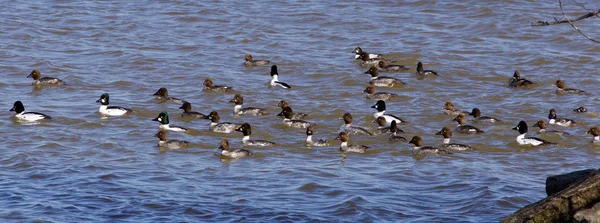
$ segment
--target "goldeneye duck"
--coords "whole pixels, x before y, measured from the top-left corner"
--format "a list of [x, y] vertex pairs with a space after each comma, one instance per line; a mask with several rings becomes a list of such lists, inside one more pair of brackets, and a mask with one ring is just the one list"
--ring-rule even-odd
[[391, 64], [386, 61], [382, 60], [380, 61], [379, 61], [377, 65], [382, 71], [389, 72], [397, 72], [406, 70], [410, 69], [403, 65]]
[[160, 123], [159, 128], [160, 129], [161, 129], [178, 132], [186, 132], [187, 130], [187, 129], [182, 127], [176, 126], [170, 126], [169, 124], [169, 120], [168, 113], [166, 112], [161, 112], [157, 117], [157, 118], [152, 119], [152, 121], [156, 121]]
[[211, 78], [207, 78], [204, 80], [203, 87], [204, 85], [203, 91], [211, 91], [223, 93], [228, 93], [233, 92], [233, 88], [228, 86], [224, 86], [214, 85], [213, 81]]
[[39, 70], [33, 70], [27, 77], [27, 78], [31, 78], [34, 80], [32, 84], [35, 85], [63, 85], [64, 83], [63, 81], [57, 78], [51, 77], [41, 77], [41, 74]]
[[20, 121], [33, 121], [46, 120], [51, 119], [51, 117], [47, 115], [41, 113], [33, 112], [25, 112], [25, 110], [24, 106], [21, 101], [16, 101], [10, 111], [15, 111], [16, 113], [15, 117]]
[[405, 83], [398, 79], [390, 77], [384, 76], [379, 76], [379, 72], [375, 66], [372, 66], [370, 69], [365, 72], [365, 74], [370, 74], [371, 76], [371, 80], [370, 78], [369, 84], [380, 87], [394, 87], [394, 85], [404, 85]]
[[351, 114], [350, 113], [346, 113], [342, 115], [344, 116], [339, 117], [339, 119], [344, 121], [345, 124], [342, 127], [344, 131], [351, 135], [353, 134], [358, 135], [365, 135], [372, 136], [373, 134], [367, 130], [361, 127], [357, 126], [353, 126], [352, 123], [353, 119]]
[[452, 154], [452, 153], [445, 149], [432, 147], [428, 146], [423, 146], [422, 138], [419, 136], [414, 136], [409, 142], [409, 144], [414, 144], [415, 146], [413, 150], [412, 151], [413, 154]]
[[371, 148], [367, 146], [361, 145], [348, 145], [349, 137], [347, 133], [345, 132], [340, 132], [336, 138], [334, 139], [338, 139], [341, 141], [340, 150], [342, 152], [349, 152], [360, 153], [364, 153], [370, 150], [371, 150]]
[[251, 125], [247, 123], [243, 123], [240, 127], [235, 129], [236, 132], [242, 132], [244, 136], [242, 140], [243, 144], [247, 146], [251, 146], [266, 147], [275, 145], [276, 143], [264, 140], [250, 140], [251, 130]]
[[160, 88], [157, 92], [152, 95], [154, 95], [156, 99], [161, 100], [168, 101], [176, 103], [182, 103], [186, 101], [184, 100], [172, 97], [169, 97], [168, 91], [167, 89], [163, 87], [164, 88]]
[[512, 129], [517, 130], [518, 130], [520, 134], [516, 139], [517, 142], [521, 145], [531, 145], [535, 146], [544, 145], [552, 145], [557, 143], [550, 142], [539, 138], [531, 137], [525, 137], [526, 134], [528, 130], [527, 124], [523, 121], [520, 121], [517, 126], [516, 126]]
[[474, 149], [470, 146], [462, 144], [450, 143], [450, 140], [452, 136], [452, 132], [450, 128], [444, 127], [434, 135], [442, 135], [444, 138], [443, 143], [441, 147], [446, 149], [458, 151], [463, 151], [472, 150]]
[[[379, 116], [381, 117], [375, 118], [377, 119], [372, 122], [378, 124], [378, 128], [377, 129], [381, 134], [386, 133], [390, 131], [390, 127], [388, 125], [386, 128], [387, 123], [385, 118], [383, 116]], [[394, 119], [392, 122], [395, 121]]]
[[328, 140], [320, 139], [313, 141], [312, 137], [314, 133], [313, 131], [313, 127], [311, 125], [309, 128], [308, 126], [306, 133], [307, 137], [305, 143], [306, 146], [316, 146], [320, 147], [325, 146], [329, 146], [329, 143], [326, 141]]
[[220, 149], [222, 150], [221, 155], [230, 158], [239, 158], [246, 157], [251, 155], [253, 154], [249, 151], [244, 149], [238, 148], [230, 148], [229, 142], [227, 139], [223, 139], [220, 144], [219, 150]]
[[96, 102], [102, 103], [98, 111], [102, 114], [104, 115], [113, 116], [120, 116], [124, 115], [129, 112], [133, 112], [132, 111], [131, 109], [115, 106], [108, 106], [109, 104], [109, 93], [105, 93], [101, 95], [101, 97]]
[[436, 71], [430, 70], [425, 70], [423, 69], [423, 65], [420, 61], [419, 63], [418, 61], [416, 74], [419, 75], [432, 75], [439, 76]]
[[229, 103], [233, 103], [235, 104], [234, 109], [234, 114], [239, 115], [247, 114], [250, 115], [259, 116], [266, 115], [270, 114], [266, 111], [266, 109], [252, 107], [242, 108], [243, 102], [243, 97], [238, 93], [234, 95], [233, 99], [230, 100]]
[[588, 134], [592, 134], [593, 136], [592, 144], [600, 145], [600, 128], [596, 127], [592, 127], [585, 133]]
[[555, 109], [551, 109], [548, 116], [549, 120], [549, 122], [547, 123], [566, 127], [575, 126], [576, 124], [577, 123], [573, 120], [572, 119], [558, 118], [557, 117]]
[[443, 108], [445, 113], [452, 116], [456, 116], [460, 114], [469, 115], [469, 112], [463, 111], [459, 109], [455, 109], [453, 103], [449, 101], [447, 101], [442, 108]]
[[460, 114], [452, 121], [457, 121], [459, 125], [456, 127], [454, 131], [461, 133], [475, 134], [476, 133], [483, 133], [485, 132], [481, 130], [476, 127], [469, 125], [464, 125], [466, 122], [466, 118], [464, 114]]
[[541, 134], [544, 133], [549, 133], [556, 134], [562, 136], [569, 136], [571, 135], [563, 131], [555, 130], [546, 130], [546, 123], [544, 120], [540, 120], [534, 124], [533, 127], [539, 127], [539, 129], [537, 133]]
[[293, 113], [293, 109], [292, 111], [291, 107], [285, 107], [281, 113], [282, 114], [284, 118], [283, 123], [291, 127], [298, 128], [307, 128], [316, 124], [313, 123], [310, 123], [302, 120], [292, 119]]
[[568, 89], [566, 83], [562, 80], [557, 80], [554, 85], [555, 86], [558, 88], [556, 92], [557, 94], [574, 93], [587, 95], [589, 94], [585, 91], [577, 89], [569, 88]]
[[360, 55], [363, 53], [367, 53], [370, 59], [371, 58], [379, 58], [383, 55], [378, 54], [374, 54], [368, 53], [364, 51], [359, 47], [356, 47], [353, 51], [354, 54], [355, 52], [355, 59], [359, 59]]
[[399, 135], [402, 131], [402, 133], [405, 131], [403, 131], [397, 127], [397, 124], [395, 120], [391, 122], [390, 130], [391, 134], [389, 138], [390, 141], [397, 141], [401, 140], [403, 141], [407, 141], [406, 138], [403, 137]]
[[473, 121], [477, 121], [494, 122], [502, 122], [502, 121], [496, 118], [491, 117], [487, 116], [481, 116], [481, 111], [477, 108], [473, 108], [471, 113], [469, 114], [474, 117]]
[[210, 125], [209, 126], [209, 130], [220, 133], [230, 133], [234, 131], [241, 126], [241, 124], [237, 124], [226, 122], [220, 123], [220, 117], [217, 111], [212, 111], [208, 116], [211, 121]]
[[208, 119], [208, 116], [198, 112], [192, 111], [192, 108], [191, 103], [187, 102], [184, 102], [181, 107], [178, 108], [183, 110], [182, 117], [189, 117], [203, 119]]
[[510, 87], [525, 87], [529, 85], [531, 85], [535, 84], [531, 81], [525, 79], [520, 77], [520, 71], [516, 70], [515, 71], [512, 78], [510, 79], [508, 84], [509, 84]]
[[575, 111], [577, 113], [583, 113], [587, 112], [587, 108], [583, 107], [579, 107], [579, 108], [572, 110]]
[[158, 145], [159, 147], [163, 147], [169, 149], [180, 149], [185, 147], [190, 143], [186, 141], [174, 140], [168, 140], [168, 134], [166, 131], [162, 130], [161, 130], [153, 136], [159, 138], [159, 142]]
[[274, 64], [271, 68], [271, 73], [272, 79], [269, 84], [271, 85], [269, 86], [280, 87], [285, 89], [289, 89], [292, 87], [286, 83], [278, 81], [278, 75], [277, 66], [275, 65]]
[[362, 60], [360, 64], [360, 66], [366, 67], [369, 66], [377, 66], [380, 61], [385, 61], [389, 63], [395, 62], [396, 61], [392, 61], [386, 60], [382, 58], [372, 58], [368, 53], [364, 52], [357, 55], [359, 56], [355, 58], [357, 59], [355, 60]]
[[247, 66], [257, 66], [266, 65], [270, 63], [270, 61], [266, 60], [253, 60], [253, 58], [251, 54], [246, 54], [245, 59], [244, 65]]
[[384, 92], [375, 92], [375, 88], [370, 86], [368, 86], [364, 91], [363, 89], [363, 93], [367, 93], [367, 95], [365, 96], [367, 99], [376, 100], [384, 100], [382, 101], [392, 100], [398, 97], [398, 95], [396, 94]]
[[[303, 120], [304, 119], [308, 116], [308, 114], [299, 112], [294, 112], [291, 119]], [[285, 107], [289, 107], [289, 103], [285, 100], [281, 100], [278, 104], [278, 105], [282, 110], [282, 112], [277, 115], [283, 117], [283, 110]]]
[[381, 100], [380, 100], [376, 102], [376, 104], [371, 107], [377, 109], [377, 112], [373, 113], [374, 118], [383, 117], [385, 118], [386, 122], [386, 123], [390, 123], [390, 125], [393, 120], [396, 120], [397, 123], [408, 123], [405, 120], [396, 116], [387, 114], [384, 114], [386, 110], [386, 106], [385, 101]]

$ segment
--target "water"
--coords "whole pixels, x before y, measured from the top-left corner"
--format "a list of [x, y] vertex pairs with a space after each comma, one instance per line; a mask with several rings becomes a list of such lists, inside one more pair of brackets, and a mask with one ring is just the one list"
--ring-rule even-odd
[[[75, 3], [58, 1], [28, 2], [3, 2], [0, 51], [4, 116], [1, 120], [4, 149], [0, 150], [0, 218], [4, 221], [94, 222], [229, 221], [332, 221], [363, 222], [378, 221], [477, 222], [496, 221], [526, 205], [544, 197], [544, 180], [549, 175], [594, 167], [600, 153], [584, 132], [597, 123], [599, 99], [580, 95], [557, 96], [551, 83], [564, 78], [569, 86], [597, 94], [600, 45], [587, 40], [566, 24], [544, 27], [530, 27], [530, 22], [561, 17], [557, 2], [475, 1], [457, 3], [435, 0], [430, 1], [329, 3], [306, 1], [293, 3], [263, 2], [149, 2]], [[480, 108], [484, 114], [505, 120], [499, 124], [475, 124], [487, 133], [478, 136], [454, 134], [453, 141], [478, 147], [476, 152], [420, 158], [411, 156], [411, 144], [387, 142], [386, 137], [351, 137], [351, 143], [371, 145], [375, 153], [340, 155], [337, 141], [331, 147], [307, 149], [303, 146], [304, 130], [286, 128], [276, 116], [278, 100], [287, 99], [296, 111], [311, 113], [310, 121], [318, 123], [315, 138], [334, 138], [342, 122], [338, 119], [345, 111], [353, 114], [356, 124], [374, 129], [371, 106], [375, 103], [360, 95], [369, 78], [350, 53], [357, 45], [369, 52], [386, 54], [388, 58], [413, 68], [408, 72], [388, 75], [401, 78], [408, 85], [392, 89], [376, 89], [401, 94], [400, 100], [388, 103], [388, 112], [408, 119], [410, 124], [399, 126], [411, 136], [422, 135], [426, 145], [438, 145], [442, 139], [433, 133], [456, 124], [440, 110], [445, 101], [450, 100], [460, 109]], [[179, 104], [162, 103], [149, 96], [162, 86], [168, 88], [171, 96], [189, 100], [196, 112], [220, 111], [222, 121], [251, 122], [254, 138], [276, 141], [280, 146], [270, 149], [250, 148], [257, 155], [236, 161], [219, 158], [219, 141], [227, 137], [235, 148], [240, 146], [242, 135], [209, 133], [207, 121], [179, 119]], [[545, 118], [552, 107], [562, 117], [576, 119], [580, 125], [566, 129], [573, 137], [542, 136], [561, 145], [534, 149], [516, 145], [516, 131], [510, 129], [521, 119], [531, 124]], [[157, 122], [149, 121], [163, 111], [169, 111], [172, 123], [194, 129], [191, 134], [171, 133], [169, 138], [192, 141], [195, 146], [181, 151], [162, 151], [156, 145]], [[202, 93], [202, 81], [208, 76], [218, 84], [231, 85], [245, 97], [245, 106], [265, 107], [273, 114], [265, 117], [232, 116], [231, 94]], [[280, 79], [294, 86], [294, 90], [268, 89], [269, 66], [247, 68], [242, 65], [245, 53], [252, 53], [255, 59], [273, 60], [279, 67]], [[46, 113], [55, 119], [31, 126], [15, 122], [8, 111], [16, 99], [24, 102], [26, 110]], [[133, 108], [136, 114], [126, 117], [99, 118], [96, 101], [104, 92], [111, 94], [111, 104]], [[26, 77], [33, 68], [45, 75], [63, 79], [69, 86], [34, 88]], [[513, 89], [505, 86], [514, 70], [521, 70], [521, 76], [539, 83], [530, 89]], [[417, 80], [412, 74], [419, 60], [429, 69], [437, 70], [442, 76]], [[591, 36], [599, 36], [597, 19], [590, 18], [576, 24]], [[567, 1], [565, 9], [572, 18], [583, 10]], [[577, 114], [570, 110], [585, 105], [591, 113]], [[598, 2], [586, 1], [587, 8], [600, 8]]]

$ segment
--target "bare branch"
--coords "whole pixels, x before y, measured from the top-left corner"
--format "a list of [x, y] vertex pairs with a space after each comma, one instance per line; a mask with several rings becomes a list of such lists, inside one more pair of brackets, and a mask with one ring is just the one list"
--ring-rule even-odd
[[[550, 22], [548, 21], [536, 21], [536, 23], [532, 23], [532, 26], [545, 26], [558, 24], [562, 23], [570, 23], [574, 22], [585, 19], [590, 17], [597, 16], [600, 14], [600, 9], [593, 12], [590, 12], [575, 19], [569, 22], [565, 15], [563, 10], [563, 16], [564, 18], [559, 20], [555, 18], [555, 21]], [[560, 3], [560, 0], [559, 1], [559, 2], [561, 5], [561, 12], [562, 10], [562, 3]]]
[[[593, 10], [589, 9], [586, 8], [585, 5], [582, 4], [574, 0], [572, 0], [573, 2], [581, 7], [585, 10], [589, 12], [589, 13], [593, 13]], [[600, 18], [600, 17], [597, 13], [595, 16], [599, 18]]]
[[[563, 9], [561, 0], [557, 0], [559, 1], [559, 5], [564, 18], [569, 24], [581, 34], [587, 38], [588, 39], [594, 42], [599, 43], [600, 43], [600, 41], [594, 39], [589, 37], [589, 36], [582, 32], [578, 27], [573, 24], [571, 20], [567, 17]], [[596, 11], [599, 12], [600, 12], [600, 10]]]

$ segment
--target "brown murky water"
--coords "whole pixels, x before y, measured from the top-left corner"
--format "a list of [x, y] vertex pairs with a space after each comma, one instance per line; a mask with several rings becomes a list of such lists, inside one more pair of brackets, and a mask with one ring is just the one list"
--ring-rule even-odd
[[[294, 3], [238, 2], [185, 2], [77, 3], [51, 1], [39, 3], [5, 1], [1, 16], [0, 72], [5, 76], [0, 82], [5, 119], [0, 120], [4, 146], [0, 156], [0, 218], [4, 221], [38, 221], [63, 222], [102, 221], [153, 222], [176, 221], [336, 221], [359, 222], [379, 221], [476, 222], [495, 221], [544, 196], [544, 182], [547, 175], [597, 167], [600, 150], [590, 144], [591, 137], [583, 133], [598, 123], [598, 73], [600, 45], [586, 40], [567, 25], [531, 28], [530, 22], [561, 16], [556, 2], [472, 1], [461, 3], [434, 1], [324, 3], [308, 1]], [[409, 124], [401, 125], [407, 136], [422, 135], [426, 145], [438, 145], [442, 139], [433, 133], [456, 124], [440, 108], [449, 99], [460, 109], [480, 108], [484, 114], [505, 120], [497, 124], [473, 123], [485, 131], [485, 135], [454, 135], [453, 141], [478, 147], [478, 151], [418, 159], [411, 154], [412, 145], [388, 142], [386, 136], [352, 136], [350, 142], [374, 147], [373, 153], [340, 155], [337, 141], [331, 147], [307, 149], [303, 146], [304, 130], [286, 128], [276, 116], [278, 100], [287, 99], [296, 111], [310, 113], [309, 121], [318, 123], [315, 137], [333, 139], [342, 123], [338, 118], [345, 112], [352, 112], [356, 124], [373, 129], [372, 104], [360, 92], [366, 87], [369, 77], [349, 53], [357, 46], [411, 67], [409, 72], [389, 74], [408, 83], [403, 87], [377, 90], [401, 94], [400, 100], [388, 102], [388, 112], [409, 120]], [[160, 102], [149, 96], [162, 86], [168, 88], [171, 96], [189, 100], [197, 112], [220, 111], [222, 121], [247, 122], [253, 124], [253, 138], [276, 141], [279, 145], [269, 149], [251, 148], [256, 156], [234, 161], [219, 158], [217, 146], [224, 137], [239, 148], [242, 135], [209, 133], [207, 120], [181, 120], [179, 104]], [[530, 123], [546, 118], [551, 107], [557, 109], [559, 117], [574, 118], [580, 125], [563, 129], [574, 136], [537, 136], [560, 144], [556, 146], [534, 148], [518, 146], [514, 138], [519, 134], [511, 129], [520, 119]], [[156, 145], [157, 123], [150, 121], [162, 111], [169, 111], [172, 123], [194, 129], [191, 135], [171, 133], [169, 138], [192, 141], [193, 147], [178, 151], [161, 151]], [[245, 106], [266, 107], [273, 115], [261, 117], [233, 117], [232, 94], [202, 93], [202, 83], [205, 77], [233, 87], [245, 96]], [[293, 90], [269, 89], [269, 66], [247, 68], [242, 65], [245, 53], [277, 63], [281, 80], [293, 85]], [[47, 113], [54, 120], [32, 125], [15, 122], [8, 111], [16, 99], [24, 102], [26, 110]], [[110, 93], [112, 105], [129, 107], [137, 111], [131, 116], [101, 119], [96, 101], [102, 93]], [[26, 77], [32, 69], [40, 69], [43, 75], [62, 78], [69, 86], [34, 88]], [[564, 78], [571, 87], [588, 90], [593, 96], [556, 95], [552, 82]], [[538, 84], [527, 89], [512, 89], [505, 85], [515, 69]], [[435, 78], [417, 79], [413, 74], [418, 60], [441, 75]], [[600, 36], [598, 19], [587, 19], [576, 24], [593, 36]], [[578, 115], [571, 110], [583, 105], [591, 112]], [[567, 12], [582, 12], [578, 6], [566, 5]], [[600, 8], [598, 2], [586, 1], [587, 8]]]

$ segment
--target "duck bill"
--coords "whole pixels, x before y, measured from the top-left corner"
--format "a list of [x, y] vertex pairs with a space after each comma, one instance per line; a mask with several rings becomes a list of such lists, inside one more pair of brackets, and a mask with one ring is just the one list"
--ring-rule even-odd
[[590, 131], [587, 131], [585, 134], [588, 135], [586, 134], [590, 134]]
[[232, 99], [228, 102], [231, 103], [236, 103], [236, 100], [234, 99]]
[[370, 74], [368, 69], [365, 73], [364, 71], [364, 74]]
[[285, 116], [283, 115], [283, 111], [281, 112], [275, 116], [281, 117]]
[[371, 108], [375, 108], [376, 109], [377, 108], [376, 105], [372, 105], [374, 106], [371, 106]]
[[334, 137], [334, 140], [339, 140], [340, 138], [338, 135], [335, 139]]
[[511, 129], [515, 130], [518, 130], [518, 127], [514, 127]]
[[158, 117], [151, 120], [153, 121], [159, 121], [158, 118]]
[[532, 126], [535, 127], [539, 127], [538, 123], [536, 123]]
[[442, 135], [442, 131], [438, 131], [440, 132], [435, 133], [435, 135]]
[[101, 103], [101, 99], [99, 99], [95, 102], [100, 103]]
[[14, 107], [9, 110], [10, 111], [15, 111], [15, 108]]

